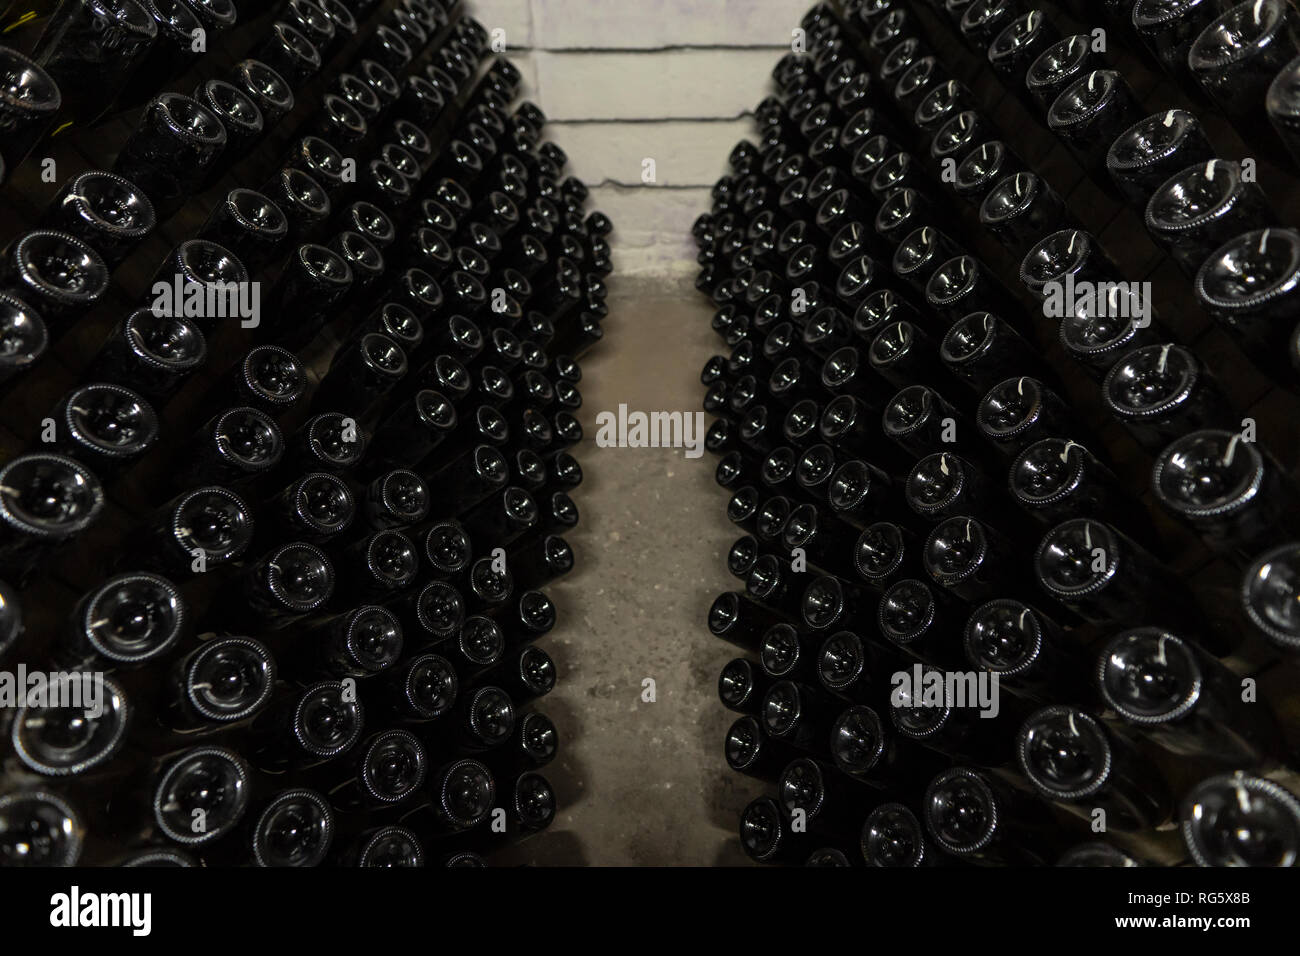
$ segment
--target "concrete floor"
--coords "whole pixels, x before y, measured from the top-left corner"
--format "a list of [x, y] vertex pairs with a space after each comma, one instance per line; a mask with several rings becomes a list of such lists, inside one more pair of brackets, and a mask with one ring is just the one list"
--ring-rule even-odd
[[[583, 358], [581, 418], [586, 436], [578, 453], [585, 479], [575, 498], [581, 514], [577, 531], [568, 537], [578, 559], [574, 572], [552, 588], [561, 621], [544, 646], [557, 662], [559, 684], [537, 707], [555, 720], [561, 734], [561, 753], [546, 772], [562, 803], [552, 828], [518, 845], [493, 862], [545, 865], [706, 865], [747, 863], [736, 836], [739, 812], [762, 786], [727, 769], [722, 751], [723, 736], [734, 717], [717, 699], [716, 676], [736, 649], [712, 637], [705, 626], [706, 611], [717, 593], [731, 586], [724, 555], [738, 533], [724, 516], [725, 494], [713, 481], [714, 456], [686, 460], [681, 449], [596, 448], [595, 415], [625, 402], [630, 410], [695, 411], [701, 408], [700, 368], [721, 344], [709, 327], [710, 304], [690, 286], [613, 278], [604, 340]], [[644, 679], [655, 680], [656, 702], [642, 702]]]

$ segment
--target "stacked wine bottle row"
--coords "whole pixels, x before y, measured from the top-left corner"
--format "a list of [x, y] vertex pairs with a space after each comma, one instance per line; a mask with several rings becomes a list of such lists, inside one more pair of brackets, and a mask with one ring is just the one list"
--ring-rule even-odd
[[[488, 49], [488, 31], [451, 0], [293, 0], [271, 7], [222, 0], [63, 2], [43, 19], [27, 54], [0, 47], [6, 82], [28, 94], [5, 103], [23, 117], [0, 146], [9, 182], [0, 193], [8, 236], [0, 277], [5, 389], [0, 476], [0, 699], [5, 752], [0, 784], [0, 864], [474, 866], [493, 850], [546, 828], [557, 813], [555, 792], [542, 771], [560, 746], [555, 724], [533, 704], [555, 686], [555, 664], [539, 642], [558, 622], [545, 586], [574, 566], [566, 535], [577, 523], [580, 356], [601, 337], [611, 222], [583, 209], [588, 193], [557, 144], [543, 140], [544, 112], [518, 96], [520, 72]], [[41, 203], [45, 171], [58, 174]]]
[[[1117, 19], [1094, 24], [1098, 4], [1023, 6], [1010, 0], [856, 0], [814, 6], [800, 23], [805, 49], [783, 56], [772, 73], [779, 92], [756, 107], [759, 142], [740, 141], [694, 230], [715, 329], [728, 348], [702, 370], [718, 484], [731, 492], [727, 516], [745, 532], [728, 552], [728, 570], [744, 585], [712, 603], [709, 630], [749, 652], [725, 665], [717, 691], [737, 718], [724, 741], [729, 767], [776, 786], [743, 810], [742, 847], [756, 861], [815, 865], [1295, 865], [1300, 849], [1294, 678], [1300, 639], [1300, 502], [1294, 481], [1268, 447], [1287, 431], [1247, 413], [1243, 393], [1295, 408], [1300, 236], [1255, 172], [1296, 196], [1286, 153], [1263, 116], [1284, 117], [1299, 63], [1294, 10], [1284, 3], [1105, 3]], [[1239, 124], [1250, 159], [1216, 153], [1197, 112]], [[1156, 72], [1184, 106], [1152, 111], [1112, 64], [1122, 61], [1149, 91]], [[1118, 258], [1102, 246], [1089, 224], [1123, 244]], [[1214, 377], [1231, 353], [1238, 381]], [[1150, 238], [1123, 225], [1136, 214]], [[1053, 166], [1059, 193], [1038, 164]]]

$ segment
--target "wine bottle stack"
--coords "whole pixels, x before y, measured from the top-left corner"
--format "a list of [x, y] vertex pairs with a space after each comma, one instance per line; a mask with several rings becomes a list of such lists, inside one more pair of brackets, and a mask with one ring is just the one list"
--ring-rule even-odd
[[737, 143], [693, 234], [721, 348], [701, 372], [718, 484], [728, 492], [727, 515], [741, 531], [726, 559], [735, 583], [709, 609], [710, 633], [742, 649], [718, 678], [721, 702], [738, 715], [723, 744], [729, 768], [769, 785], [740, 815], [740, 844], [754, 861], [800, 865], [1295, 865], [1300, 857], [1300, 617], [1300, 519], [1296, 423], [1300, 418], [1300, 193], [1291, 121], [1300, 111], [1300, 19], [1285, 1], [1024, 3], [1007, 0], [849, 0], [812, 6], [772, 74], [775, 90], [754, 109], [758, 138]]
[[546, 769], [560, 743], [543, 701], [557, 677], [543, 639], [558, 623], [547, 586], [574, 566], [566, 536], [577, 522], [580, 357], [602, 337], [612, 224], [596, 210], [560, 147], [544, 138], [545, 113], [520, 95], [520, 71], [490, 48], [488, 31], [454, 0], [100, 0], [42, 3], [4, 27], [2, 179], [0, 494], [0, 864], [483, 866], [498, 849], [546, 829], [558, 809]]

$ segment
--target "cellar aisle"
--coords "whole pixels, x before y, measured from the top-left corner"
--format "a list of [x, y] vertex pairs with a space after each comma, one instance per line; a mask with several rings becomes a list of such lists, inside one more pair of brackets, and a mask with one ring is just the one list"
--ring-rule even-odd
[[[619, 277], [611, 275], [606, 338], [582, 359], [582, 484], [575, 496], [582, 518], [570, 541], [576, 552], [577, 568], [554, 587], [561, 622], [546, 646], [558, 665], [557, 689], [538, 703], [562, 733], [560, 755], [546, 771], [562, 804], [551, 831], [515, 846], [495, 863], [626, 865], [699, 865], [747, 863], [735, 836], [740, 810], [756, 793], [749, 779], [726, 771], [721, 742], [733, 716], [717, 701], [716, 676], [735, 649], [709, 636], [704, 617], [715, 594], [730, 586], [724, 558], [736, 533], [724, 516], [725, 495], [713, 480], [714, 456], [686, 459], [680, 449], [596, 448], [596, 413], [626, 403], [630, 410], [699, 411], [703, 393], [698, 372], [719, 344], [709, 327], [711, 310], [690, 282]], [[656, 702], [642, 702], [644, 679], [655, 680]]]

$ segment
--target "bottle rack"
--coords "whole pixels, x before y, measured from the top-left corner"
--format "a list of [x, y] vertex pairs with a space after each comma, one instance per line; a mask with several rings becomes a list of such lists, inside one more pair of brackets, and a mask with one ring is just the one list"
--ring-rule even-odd
[[[448, 169], [444, 148], [462, 131], [466, 112], [492, 87], [514, 103], [519, 71], [487, 48], [487, 33], [459, 2], [348, 2], [357, 22], [357, 34], [337, 47], [312, 77], [293, 87], [294, 107], [209, 187], [189, 196], [175, 215], [159, 223], [113, 271], [108, 292], [74, 322], [51, 329], [49, 347], [32, 368], [4, 384], [0, 413], [0, 461], [41, 449], [41, 424], [60, 398], [80, 383], [110, 332], [126, 314], [147, 304], [151, 280], [172, 249], [195, 234], [232, 188], [263, 189], [299, 137], [306, 135], [334, 78], [366, 57], [376, 30], [402, 12], [439, 24], [395, 79], [421, 74], [441, 49], [463, 43], [472, 70], [433, 121], [421, 124], [434, 149], [413, 183], [414, 201], [385, 211], [397, 229], [385, 275], [359, 300], [347, 304], [296, 354], [309, 379], [304, 398], [276, 418], [286, 442], [312, 414], [311, 395], [355, 327], [383, 302], [383, 289], [414, 258], [410, 230], [419, 217], [415, 207], [438, 181], [429, 168]], [[156, 782], [175, 752], [198, 745], [223, 745], [248, 758], [263, 742], [263, 724], [245, 720], [217, 732], [182, 736], [156, 721], [174, 664], [217, 634], [226, 635], [230, 587], [258, 555], [248, 551], [241, 559], [178, 583], [189, 624], [170, 652], [138, 668], [109, 669], [135, 707], [122, 748], [84, 777], [37, 774], [16, 755], [10, 736], [21, 716], [5, 713], [0, 799], [49, 792], [76, 811], [70, 843], [56, 839], [25, 862], [243, 864], [254, 862], [249, 829], [274, 795], [301, 786], [321, 793], [355, 773], [359, 745], [306, 772], [269, 773], [252, 761], [249, 802], [238, 828], [187, 848], [163, 838], [136, 790], [120, 788], [125, 774]], [[224, 321], [208, 336], [206, 361], [157, 411], [160, 437], [145, 455], [105, 482], [106, 504], [94, 526], [35, 567], [18, 593], [24, 629], [0, 655], [0, 667], [49, 668], [54, 647], [71, 626], [68, 609], [106, 578], [158, 506], [179, 492], [174, 473], [185, 465], [184, 442], [211, 415], [210, 398], [254, 340], [236, 321]], [[551, 299], [557, 277], [539, 271], [514, 320], [483, 312], [483, 333], [512, 325], [528, 356], [506, 376], [520, 400], [525, 369], [571, 385], [582, 376], [577, 360], [601, 336], [610, 223], [599, 212], [586, 217], [582, 182], [561, 172], [565, 155], [552, 143], [526, 157], [547, 181], [528, 183], [518, 209], [548, 201], [553, 220], [551, 251], [586, 260], [562, 282], [581, 281], [581, 290]], [[85, 171], [109, 168], [142, 117], [139, 108], [111, 111], [85, 127], [67, 123], [62, 115], [0, 188], [0, 221], [6, 243], [34, 227], [62, 184]], [[509, 791], [512, 777], [497, 779], [493, 811], [508, 822], [504, 833], [482, 814], [473, 827], [442, 826], [447, 838], [412, 848], [407, 835], [393, 844], [390, 857], [367, 865], [482, 865], [485, 854], [546, 827], [555, 816], [554, 793], [545, 782], [533, 793], [538, 813], [525, 822]], [[290, 12], [286, 4], [239, 3], [236, 25], [208, 38], [208, 50], [164, 89], [189, 94], [207, 78], [225, 78]], [[514, 562], [518, 544], [571, 526], [577, 514], [571, 498], [563, 498], [566, 515], [553, 515], [551, 496], [580, 483], [582, 470], [561, 446], [575, 439], [549, 434], [536, 448], [544, 459], [531, 528], [514, 544], [490, 538], [471, 541], [475, 561], [507, 543]], [[332, 839], [310, 862], [357, 864], [360, 842], [438, 795], [421, 789], [394, 806], [336, 811]], [[425, 742], [429, 787], [439, 767], [468, 755], [448, 731], [451, 716], [401, 724]], [[412, 116], [407, 104], [395, 104], [354, 148], [359, 177], [390, 135], [393, 119]], [[39, 16], [15, 21], [0, 42], [27, 55], [34, 50], [54, 4], [36, 5]], [[329, 615], [318, 610], [277, 631], [246, 627], [247, 636], [264, 639], [273, 654]], [[284, 462], [243, 497], [258, 518], [270, 495], [298, 476]], [[351, 530], [320, 545], [334, 561], [366, 521], [360, 511], [368, 480], [346, 475], [357, 509]], [[388, 676], [416, 656], [450, 646], [410, 633]], [[458, 519], [458, 488], [449, 488], [451, 500], [430, 500], [420, 528], [439, 518]], [[542, 111], [525, 100], [511, 107], [520, 124], [533, 124], [532, 148], [541, 146]], [[276, 287], [293, 244], [282, 242], [274, 262], [258, 275], [264, 293]], [[518, 643], [519, 588], [493, 614]], [[391, 394], [358, 419], [363, 436], [396, 408]], [[301, 692], [301, 685], [281, 675], [262, 716]], [[424, 319], [425, 340], [445, 326], [453, 311], [447, 300]], [[381, 673], [358, 679], [362, 702], [387, 695]], [[533, 712], [550, 731], [550, 760], [556, 736], [542, 703], [517, 707], [514, 725]], [[446, 463], [435, 452], [426, 459], [390, 466], [414, 468], [423, 479]], [[481, 395], [476, 389], [463, 403], [455, 432], [464, 434]], [[371, 708], [359, 740], [386, 728], [382, 708]], [[359, 186], [349, 183], [335, 197], [334, 212], [363, 197]], [[416, 591], [430, 580], [429, 560], [421, 553]], [[502, 745], [482, 759], [494, 766], [510, 764]], [[6, 824], [27, 824], [11, 802], [4, 811]], [[551, 568], [545, 580], [569, 570], [573, 553], [559, 540], [570, 564]], [[448, 577], [457, 590], [469, 587], [464, 568]], [[508, 483], [523, 483], [511, 450]], [[557, 453], [570, 471], [562, 485], [555, 469]], [[567, 388], [570, 409], [582, 401], [576, 386]], [[525, 142], [500, 135], [502, 152]], [[343, 228], [333, 219], [319, 243]], [[6, 854], [0, 864], [22, 863], [21, 854]], [[561, 408], [552, 391], [547, 418]], [[465, 670], [462, 687], [482, 679]], [[498, 111], [513, 133], [515, 117]], [[470, 191], [475, 202], [483, 198], [481, 184]], [[513, 648], [497, 649], [498, 662]]]
[[[745, 298], [744, 280], [726, 287], [750, 262], [729, 262], [722, 256], [723, 216], [743, 235], [757, 213], [779, 207], [780, 186], [760, 165], [765, 149], [779, 142], [808, 160], [810, 143], [790, 114], [797, 95], [813, 89], [815, 105], [833, 101], [823, 85], [837, 66], [848, 76], [868, 73], [867, 94], [846, 113], [870, 106], [884, 121], [880, 130], [913, 158], [907, 183], [932, 202], [928, 215], [908, 225], [937, 227], [988, 270], [1015, 296], [1011, 307], [1024, 316], [1011, 322], [1034, 347], [1033, 361], [1047, 367], [1078, 428], [1090, 437], [1078, 440], [1109, 465], [1138, 509], [1130, 514], [1152, 525], [1152, 550], [1194, 597], [1192, 615], [1245, 639], [1238, 648], [1219, 657], [1235, 679], [1250, 677], [1257, 682], [1258, 704], [1281, 729], [1281, 739], [1254, 765], [1231, 766], [1210, 756], [1180, 756], [1160, 744], [1150, 729], [1120, 718], [1097, 694], [1093, 670], [1105, 642], [1128, 627], [1162, 623], [1159, 617], [1106, 626], [1067, 617], [1063, 647], [1077, 657], [1083, 684], [1091, 685], [1091, 699], [1074, 703], [1122, 740], [1131, 740], [1151, 773], [1138, 790], [1169, 786], [1174, 810], [1153, 825], [1101, 833], [1090, 832], [1086, 799], [1049, 801], [1039, 795], [1014, 757], [1012, 737], [985, 762], [957, 759], [902, 739], [886, 715], [888, 687], [876, 685], [869, 702], [882, 716], [885, 753], [920, 760], [937, 756], [948, 766], [970, 766], [1011, 788], [1008, 801], [1036, 819], [1044, 811], [1051, 817], [1035, 854], [944, 853], [924, 822], [925, 780], [896, 785], [897, 767], [882, 770], [883, 780], [864, 786], [836, 765], [824, 792], [847, 787], [852, 809], [847, 820], [819, 827], [810, 823], [807, 836], [792, 830], [791, 804], [750, 805], [742, 822], [742, 845], [760, 862], [862, 865], [863, 822], [877, 805], [901, 802], [915, 817], [915, 842], [926, 850], [917, 856], [902, 855], [903, 865], [1021, 862], [1055, 863], [1068, 845], [1106, 846], [1093, 865], [1116, 865], [1116, 849], [1133, 861], [1157, 865], [1184, 865], [1193, 857], [1177, 830], [1188, 811], [1185, 797], [1204, 778], [1235, 769], [1264, 776], [1297, 793], [1296, 741], [1300, 738], [1300, 710], [1293, 690], [1297, 669], [1295, 652], [1263, 639], [1238, 608], [1235, 591], [1243, 568], [1210, 547], [1155, 500], [1150, 489], [1153, 455], [1102, 404], [1100, 386], [1062, 349], [1056, 319], [1045, 318], [1041, 302], [1019, 279], [1024, 249], [1008, 249], [981, 220], [978, 205], [958, 196], [908, 114], [897, 106], [893, 82], [881, 82], [881, 60], [909, 37], [936, 60], [936, 77], [926, 90], [952, 78], [967, 89], [982, 132], [955, 155], [957, 164], [983, 142], [1001, 140], [1025, 164], [1064, 199], [1066, 220], [1094, 237], [1127, 282], [1151, 282], [1154, 315], [1173, 341], [1193, 351], [1225, 393], [1232, 411], [1255, 422], [1258, 447], [1273, 456], [1290, 482], [1300, 477], [1295, 438], [1300, 378], [1265, 374], [1196, 300], [1192, 281], [1148, 235], [1140, 208], [1129, 206], [1103, 171], [1093, 176], [1045, 123], [1045, 113], [1024, 90], [1010, 85], [992, 69], [984, 51], [1001, 30], [1034, 11], [1053, 25], [1061, 38], [1103, 30], [1105, 51], [1097, 54], [1094, 68], [1118, 70], [1136, 96], [1138, 118], [1182, 108], [1199, 118], [1216, 156], [1227, 161], [1251, 158], [1277, 226], [1300, 222], [1300, 193], [1295, 164], [1271, 129], [1234, 124], [1203, 93], [1165, 72], [1125, 21], [1134, 4], [913, 2], [881, 0], [814, 6], [802, 21], [808, 52], [784, 56], [774, 71], [776, 102], [769, 98], [757, 109], [758, 141], [739, 145], [731, 157], [731, 169], [714, 190], [714, 209], [697, 220], [695, 231], [702, 269], [698, 286], [720, 311], [713, 324], [726, 345], [705, 369], [701, 381], [734, 386], [739, 375], [726, 353], [748, 339], [760, 351], [766, 333], [781, 321], [791, 322], [796, 339], [790, 353], [815, 366], [821, 363], [797, 338], [809, 322], [793, 313], [787, 296], [777, 317], [757, 329], [756, 313], [765, 307]], [[765, 486], [758, 469], [765, 455], [739, 438], [740, 415], [727, 405], [725, 392], [711, 391], [705, 408], [731, 423], [714, 432], [714, 451], [720, 455], [740, 448], [747, 461], [726, 460], [717, 478], [730, 494], [743, 485], [756, 488], [758, 510], [777, 494], [827, 510], [825, 485], [807, 491], [791, 481], [777, 489]], [[861, 457], [889, 472], [893, 480], [886, 502], [863, 517], [846, 515], [855, 534], [873, 520], [895, 521], [924, 538], [935, 522], [922, 520], [905, 503], [900, 485], [913, 461], [901, 460], [880, 428], [878, 410], [872, 422], [880, 457], [835, 450], [834, 464]], [[877, 266], [877, 287], [888, 287], [922, 310], [915, 323], [937, 344], [953, 320], [938, 314], [892, 270], [888, 256], [869, 251]], [[1008, 574], [1019, 600], [1044, 610], [1050, 598], [1034, 581], [1033, 549], [1038, 537], [1011, 550]], [[873, 217], [887, 194], [874, 199], [863, 181], [849, 175], [848, 158], [837, 155], [825, 163], [806, 161], [799, 174], [809, 179], [829, 165], [837, 167], [853, 201], [866, 210], [856, 218], [872, 233]], [[753, 678], [724, 674], [724, 682], [751, 689], [741, 702], [733, 695], [729, 707], [764, 720], [763, 690], [775, 678], [756, 660], [752, 640], [746, 648]], [[801, 654], [815, 656], [828, 634], [809, 625], [807, 606], [769, 610], [764, 620], [795, 629]], [[731, 590], [747, 590], [745, 572], [756, 554], [773, 555], [788, 569], [792, 556], [779, 537], [767, 542], [750, 527], [734, 575]], [[837, 712], [864, 698], [841, 696], [820, 681], [816, 666], [798, 672], [810, 698]], [[973, 432], [978, 396], [949, 376], [939, 389]], [[996, 530], [1024, 519], [1005, 491], [980, 517]], [[817, 739], [805, 748], [768, 747], [787, 759], [812, 756], [827, 766], [835, 765], [829, 741]], [[872, 610], [847, 626], [867, 644], [895, 650], [880, 631]], [[963, 37], [961, 17], [976, 12], [1002, 18], [988, 38]], [[850, 325], [856, 307], [822, 282], [815, 308], [833, 305]], [[1009, 679], [1002, 684], [1003, 700], [1025, 703], [1026, 713], [1052, 700], [1024, 692]], [[960, 605], [957, 616], [939, 635], [957, 650], [966, 616], [981, 601]], [[793, 446], [797, 454], [823, 439], [815, 428], [793, 441], [778, 428], [772, 445]], [[809, 572], [828, 571], [861, 589], [864, 580], [854, 575], [851, 552], [833, 567], [812, 567]], [[1007, 462], [990, 466], [979, 459], [980, 476], [1006, 488]], [[809, 222], [808, 238], [825, 257], [830, 237]], [[854, 330], [844, 338], [865, 356], [873, 338]], [[773, 829], [790, 845], [773, 850], [763, 839]], [[814, 386], [812, 393], [822, 409], [833, 393]], [[760, 378], [757, 403], [776, 405]], [[771, 784], [783, 768], [779, 762], [760, 775]], [[770, 191], [742, 210], [758, 184]], [[1105, 514], [1099, 516], [1123, 530], [1126, 520]], [[1075, 865], [1085, 865], [1086, 851], [1068, 857]], [[846, 117], [834, 110], [828, 127], [843, 123]], [[905, 655], [890, 660], [909, 669], [912, 661]], [[932, 584], [916, 562], [912, 575]], [[866, 367], [871, 389], [883, 383]], [[932, 369], [940, 364], [937, 355], [924, 356]], [[736, 508], [736, 516], [755, 517], [748, 508]], [[754, 264], [756, 270], [770, 268], [771, 258]], [[802, 217], [787, 210], [783, 222]], [[873, 50], [873, 32], [884, 42]], [[771, 744], [768, 724], [761, 739]]]

